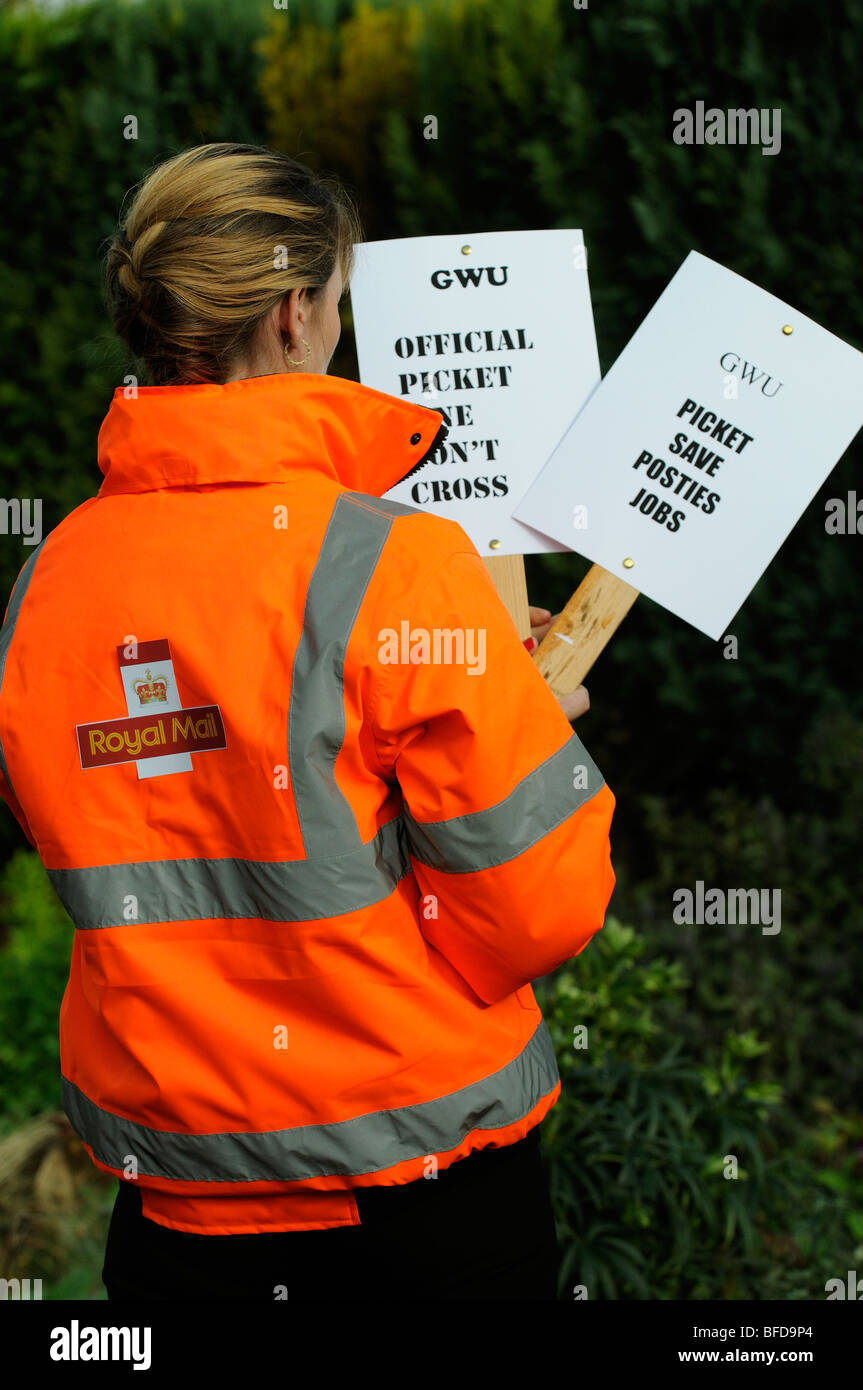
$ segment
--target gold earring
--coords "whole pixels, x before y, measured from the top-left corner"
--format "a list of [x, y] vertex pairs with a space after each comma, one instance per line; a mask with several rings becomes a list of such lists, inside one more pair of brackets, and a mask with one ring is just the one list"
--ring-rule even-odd
[[309, 361], [311, 354], [311, 349], [308, 343], [305, 339], [300, 339], [306, 349], [306, 353], [302, 362], [297, 362], [288, 356], [291, 346], [290, 342], [286, 343], [284, 349], [285, 358], [287, 362], [294, 366], [300, 367], [304, 366]]

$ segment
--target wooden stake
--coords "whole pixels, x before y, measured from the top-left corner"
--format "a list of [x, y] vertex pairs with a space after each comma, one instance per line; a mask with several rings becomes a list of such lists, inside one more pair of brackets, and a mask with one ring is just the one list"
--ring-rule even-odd
[[628, 612], [640, 592], [614, 575], [594, 564], [589, 571], [533, 654], [539, 670], [557, 697], [570, 693], [581, 685], [585, 676]]
[[518, 630], [519, 636], [523, 639], [531, 636], [527, 590], [523, 555], [484, 556], [485, 563], [499, 595], [507, 608]]

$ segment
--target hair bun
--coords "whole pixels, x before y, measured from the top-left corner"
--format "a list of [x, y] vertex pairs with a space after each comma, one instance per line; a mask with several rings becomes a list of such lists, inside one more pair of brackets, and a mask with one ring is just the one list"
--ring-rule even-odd
[[143, 288], [142, 283], [136, 275], [130, 259], [122, 261], [117, 268], [117, 280], [124, 291], [137, 305], [143, 301]]
[[[262, 320], [293, 288], [320, 289], [328, 283], [338, 263], [346, 281], [353, 263], [354, 243], [361, 239], [358, 216], [350, 196], [335, 182], [319, 176], [290, 157], [265, 147], [227, 143], [197, 146], [159, 164], [138, 187], [110, 241], [105, 268], [110, 312], [115, 327], [154, 385], [223, 381], [236, 362], [244, 359]], [[287, 265], [275, 254], [285, 247], [291, 249]]]

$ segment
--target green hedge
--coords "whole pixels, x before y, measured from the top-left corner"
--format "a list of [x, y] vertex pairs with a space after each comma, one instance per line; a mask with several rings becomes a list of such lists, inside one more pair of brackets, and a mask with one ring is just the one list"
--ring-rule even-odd
[[0, 952], [0, 1123], [5, 1130], [24, 1118], [60, 1106], [60, 1075], [58, 1012], [68, 976], [74, 929], [35, 853], [18, 849], [4, 868], [0, 880], [0, 919], [3, 925], [3, 943]]

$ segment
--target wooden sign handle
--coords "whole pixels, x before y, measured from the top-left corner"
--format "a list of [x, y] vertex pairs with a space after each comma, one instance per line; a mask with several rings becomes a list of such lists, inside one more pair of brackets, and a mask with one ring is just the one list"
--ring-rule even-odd
[[557, 697], [570, 693], [581, 685], [585, 676], [630, 609], [640, 592], [614, 575], [594, 564], [532, 655], [541, 673]]
[[484, 561], [500, 597], [507, 608], [517, 628], [520, 637], [524, 639], [531, 636], [527, 590], [523, 555], [484, 556]]
[[[594, 564], [532, 655], [540, 671], [557, 698], [576, 690], [637, 598], [639, 591], [609, 572]], [[485, 556], [485, 563], [499, 595], [510, 613], [522, 638], [530, 637], [531, 631], [523, 555]]]

